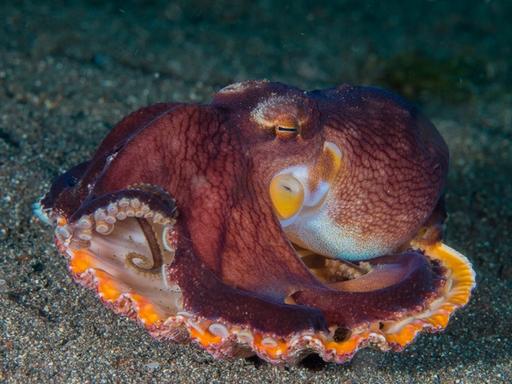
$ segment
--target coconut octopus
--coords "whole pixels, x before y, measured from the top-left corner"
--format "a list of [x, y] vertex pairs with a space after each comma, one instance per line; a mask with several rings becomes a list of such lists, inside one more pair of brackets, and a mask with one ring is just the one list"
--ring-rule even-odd
[[361, 348], [372, 344], [383, 350], [402, 350], [422, 330], [437, 331], [445, 328], [452, 313], [468, 302], [476, 278], [468, 259], [441, 242], [445, 212], [443, 200], [449, 157], [447, 146], [434, 126], [412, 105], [392, 93], [377, 88], [345, 85], [320, 91], [305, 91], [276, 82], [249, 81], [228, 86], [217, 93], [210, 104], [162, 103], [137, 110], [119, 122], [103, 141], [90, 161], [75, 166], [55, 180], [49, 192], [37, 203], [36, 214], [54, 226], [56, 246], [65, 257], [74, 280], [95, 291], [103, 303], [116, 312], [137, 320], [157, 339], [196, 343], [219, 358], [258, 356], [269, 362], [294, 364], [313, 352], [325, 361], [346, 362]]

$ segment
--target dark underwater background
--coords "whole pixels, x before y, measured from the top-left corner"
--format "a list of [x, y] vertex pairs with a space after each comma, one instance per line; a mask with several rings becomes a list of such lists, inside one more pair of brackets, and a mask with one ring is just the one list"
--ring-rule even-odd
[[[0, 10], [0, 382], [173, 382], [206, 383], [242, 382], [375, 383], [508, 383], [512, 381], [512, 43], [512, 1], [214, 1], [159, 1], [1, 1]], [[442, 133], [451, 150], [451, 167], [446, 195], [448, 212], [446, 242], [469, 257], [477, 272], [478, 286], [469, 305], [455, 315], [445, 333], [421, 336], [401, 354], [363, 350], [349, 363], [340, 367], [310, 358], [299, 367], [279, 368], [253, 360], [219, 361], [194, 347], [154, 341], [141, 327], [108, 311], [91, 293], [71, 282], [64, 262], [52, 244], [52, 232], [32, 217], [31, 204], [48, 189], [52, 177], [90, 156], [103, 137], [119, 119], [136, 108], [159, 101], [208, 102], [213, 92], [235, 81], [265, 78], [308, 89], [331, 87], [342, 83], [369, 84], [392, 89], [418, 104]]]

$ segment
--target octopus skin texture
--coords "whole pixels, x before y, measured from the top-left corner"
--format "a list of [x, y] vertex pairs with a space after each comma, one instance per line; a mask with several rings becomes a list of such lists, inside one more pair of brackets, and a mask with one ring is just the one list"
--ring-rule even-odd
[[72, 168], [55, 180], [49, 192], [36, 204], [35, 213], [55, 228], [55, 241], [76, 281], [94, 290], [108, 307], [141, 323], [157, 339], [196, 343], [218, 358], [257, 356], [274, 364], [294, 364], [313, 352], [327, 361], [345, 363], [363, 346], [373, 345], [383, 350], [402, 350], [422, 330], [437, 331], [445, 328], [452, 313], [468, 302], [476, 278], [468, 259], [442, 242], [443, 223], [446, 215], [442, 201], [449, 161], [448, 148], [437, 130], [416, 108], [398, 96], [377, 88], [345, 85], [320, 91], [305, 91], [276, 82], [250, 81], [230, 85], [217, 93], [210, 104], [163, 103], [145, 107], [124, 118], [109, 133], [90, 160]]

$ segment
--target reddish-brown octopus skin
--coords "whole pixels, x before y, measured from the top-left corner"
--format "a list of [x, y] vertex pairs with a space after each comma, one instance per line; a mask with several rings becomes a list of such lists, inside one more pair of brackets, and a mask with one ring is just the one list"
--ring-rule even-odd
[[[41, 202], [43, 208], [72, 222], [121, 197], [135, 197], [171, 217], [178, 216], [175, 228], [177, 238], [175, 258], [168, 268], [168, 277], [181, 288], [184, 309], [203, 318], [217, 319], [280, 337], [305, 330], [327, 331], [331, 325], [349, 329], [378, 320], [392, 320], [404, 313], [424, 307], [444, 283], [442, 268], [425, 257], [422, 252], [402, 249], [424, 225], [440, 225], [443, 219], [442, 197], [448, 166], [448, 149], [435, 128], [411, 105], [392, 93], [375, 88], [346, 85], [327, 90], [307, 92], [278, 83], [255, 81], [235, 85], [218, 92], [210, 105], [163, 103], [144, 108], [123, 119], [103, 141], [91, 160], [74, 167], [55, 181], [50, 191]], [[373, 252], [384, 250], [371, 264], [398, 265], [403, 272], [399, 282], [383, 289], [360, 292], [337, 290], [319, 281], [301, 261], [284, 233], [273, 209], [268, 190], [272, 177], [282, 169], [313, 162], [320, 156], [325, 141], [337, 143], [343, 154], [342, 170], [331, 193], [335, 194], [339, 208], [332, 214], [333, 220], [350, 229]], [[254, 121], [254, 110], [259, 107], [268, 126], [291, 122], [300, 128], [300, 136], [290, 140], [277, 139], [273, 130]]]

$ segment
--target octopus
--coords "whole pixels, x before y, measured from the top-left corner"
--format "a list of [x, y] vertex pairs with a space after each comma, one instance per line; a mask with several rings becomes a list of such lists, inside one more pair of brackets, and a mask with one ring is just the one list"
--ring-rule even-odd
[[74, 280], [93, 290], [107, 307], [142, 324], [155, 339], [197, 344], [217, 358], [257, 356], [273, 364], [296, 364], [309, 354], [317, 354], [326, 362], [344, 363], [366, 345], [400, 352], [422, 331], [444, 330], [453, 312], [467, 303], [475, 284], [475, 274], [467, 258], [442, 242], [445, 217], [444, 194], [449, 161], [448, 147], [432, 123], [413, 105], [391, 92], [372, 87], [344, 85], [326, 90], [304, 91], [278, 82], [250, 81], [230, 85], [216, 93], [209, 104], [160, 103], [135, 111], [117, 124], [99, 146], [92, 158], [57, 177], [47, 194], [35, 206], [36, 215], [54, 227], [56, 247], [65, 258]]

